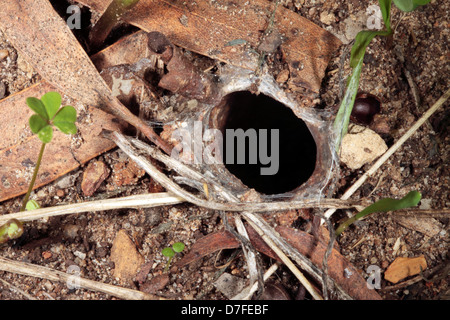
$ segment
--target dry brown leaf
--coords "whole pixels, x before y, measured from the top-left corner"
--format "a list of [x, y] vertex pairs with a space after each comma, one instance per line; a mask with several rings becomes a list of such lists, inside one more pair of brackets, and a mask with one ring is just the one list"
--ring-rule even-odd
[[[359, 274], [358, 270], [334, 248], [328, 260], [328, 274], [343, 290], [353, 298], [359, 300], [380, 300], [381, 298], [376, 291], [368, 288], [365, 279]], [[191, 249], [182, 259], [177, 262], [178, 266], [182, 267], [207, 255], [222, 249], [230, 249], [239, 247], [239, 243], [229, 231], [222, 231], [207, 235], [196, 242]], [[307, 257], [317, 268], [322, 269], [322, 260], [327, 248], [326, 244], [319, 242], [311, 235], [305, 232], [287, 227], [279, 227], [275, 230], [303, 255]], [[280, 260], [275, 254], [252, 228], [247, 227], [247, 231], [251, 242], [257, 251], [265, 254], [274, 259]]]
[[384, 278], [389, 281], [395, 284], [406, 277], [416, 275], [427, 268], [427, 263], [424, 256], [412, 258], [403, 257], [399, 257], [395, 259], [393, 263], [389, 266], [385, 272]]
[[159, 146], [166, 152], [170, 153], [171, 149], [153, 130], [121, 104], [113, 94], [96, 69], [89, 57], [80, 45], [65, 22], [55, 11], [48, 0], [12, 0], [3, 4], [0, 13], [0, 27], [8, 39], [13, 45], [38, 72], [45, 79], [63, 93], [89, 106], [97, 107], [106, 106], [109, 112], [133, 125], [152, 141]]
[[230, 232], [226, 231], [219, 231], [207, 235], [203, 237], [196, 241], [194, 245], [190, 248], [189, 252], [176, 262], [176, 266], [182, 267], [205, 256], [213, 253], [219, 250], [227, 249], [231, 249], [239, 247], [239, 243], [236, 239]]
[[[258, 67], [259, 54], [250, 50], [246, 44], [250, 44], [252, 48], [257, 48], [261, 39], [262, 33], [267, 27], [270, 14], [275, 8], [272, 2], [266, 0], [238, 1], [217, 1], [213, 3], [207, 0], [187, 1], [141, 0], [137, 6], [122, 19], [148, 32], [153, 31], [158, 31], [166, 35], [172, 43], [197, 53], [243, 68], [254, 70]], [[294, 12], [282, 6], [278, 6], [275, 19], [275, 26], [282, 36], [281, 50], [290, 70], [290, 81], [295, 85], [318, 92], [327, 66], [333, 52], [342, 44], [335, 36]], [[98, 12], [104, 12], [110, 0], [78, 0], [76, 1], [87, 6]]]
[[95, 54], [95, 55], [90, 58], [99, 72], [113, 66], [124, 64], [131, 64], [135, 63], [141, 59], [147, 57], [149, 50], [147, 44], [147, 34], [143, 31], [139, 31], [121, 39], [111, 46]]
[[[0, 177], [0, 202], [26, 192], [38, 156], [41, 143], [37, 135], [33, 135], [28, 125], [28, 119], [33, 112], [26, 106], [26, 97], [40, 97], [47, 92], [57, 90], [56, 88], [46, 82], [42, 82], [0, 101], [0, 107], [1, 115], [11, 117], [14, 121], [1, 120], [0, 133]], [[85, 110], [80, 110], [78, 104], [73, 104], [78, 108], [79, 118], [77, 122], [78, 132], [75, 137], [68, 136], [55, 129], [53, 141], [46, 146], [39, 173], [35, 184], [35, 188], [42, 186], [73, 170], [83, 163], [114, 147], [114, 143], [100, 136], [102, 129], [121, 131], [125, 125], [112, 116], [98, 109], [89, 107]]]
[[[346, 292], [353, 298], [359, 300], [380, 300], [381, 298], [376, 291], [372, 289], [368, 289], [365, 279], [361, 276], [356, 268], [335, 249], [333, 249], [328, 260], [328, 275]], [[279, 227], [275, 229], [280, 233], [280, 235], [284, 238], [295, 248], [302, 254], [309, 258], [313, 264], [322, 270], [322, 261], [328, 245], [318, 241], [311, 235], [302, 231], [286, 227]]]
[[442, 224], [437, 220], [431, 217], [426, 217], [404, 216], [399, 216], [393, 215], [393, 218], [396, 222], [405, 227], [422, 233], [429, 237], [433, 237], [439, 234], [444, 228]]
[[[1, 119], [0, 138], [0, 202], [20, 195], [26, 192], [31, 176], [33, 167], [39, 153], [40, 141], [29, 129], [28, 120], [32, 112], [26, 105], [25, 100], [29, 96], [40, 97], [48, 91], [59, 90], [44, 80], [43, 81], [0, 101], [0, 115], [9, 117]], [[44, 159], [35, 186], [37, 188], [51, 182], [76, 168], [80, 165], [109, 150], [116, 145], [109, 140], [104, 139], [99, 135], [102, 130], [120, 131], [125, 128], [125, 123], [119, 121], [113, 116], [93, 107], [85, 107], [77, 102], [64, 97], [65, 103], [74, 105], [78, 112], [78, 120], [77, 125], [79, 130], [77, 136], [71, 139], [55, 130], [54, 141], [45, 148]], [[116, 65], [134, 63], [147, 55], [146, 33], [138, 32], [121, 40], [93, 56], [92, 60], [98, 70]]]
[[83, 178], [81, 184], [81, 188], [85, 196], [92, 196], [96, 190], [100, 187], [101, 183], [108, 177], [110, 171], [103, 161], [94, 161], [89, 163], [89, 164], [83, 173]]
[[[0, 115], [6, 116], [14, 122], [2, 117], [0, 129], [0, 163], [0, 201], [18, 196], [26, 192], [31, 176], [33, 167], [39, 153], [40, 141], [29, 129], [28, 120], [32, 112], [26, 105], [25, 99], [30, 96], [39, 97], [49, 91], [59, 90], [44, 80], [43, 81], [0, 101]], [[114, 147], [115, 144], [99, 135], [102, 130], [120, 131], [126, 126], [113, 116], [95, 108], [89, 107], [85, 108], [75, 101], [68, 100], [63, 103], [69, 103], [74, 105], [78, 112], [78, 135], [72, 139], [55, 130], [54, 142], [47, 145], [40, 171], [35, 186], [37, 188], [51, 182], [78, 167], [80, 163], [84, 163]], [[125, 63], [135, 63], [146, 53], [141, 50], [142, 38], [146, 41], [146, 36], [142, 31], [131, 35], [93, 56], [92, 59], [96, 64], [97, 69]]]

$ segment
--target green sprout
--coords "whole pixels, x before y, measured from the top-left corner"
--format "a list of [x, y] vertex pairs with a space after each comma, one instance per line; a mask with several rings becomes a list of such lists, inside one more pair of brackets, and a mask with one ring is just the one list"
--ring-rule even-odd
[[[365, 30], [358, 32], [351, 50], [350, 65], [352, 69], [352, 72], [347, 81], [346, 91], [342, 100], [333, 125], [337, 137], [335, 147], [337, 152], [339, 150], [342, 139], [345, 135], [347, 133], [350, 117], [358, 90], [361, 71], [364, 57], [367, 47], [375, 36], [391, 36], [395, 32], [391, 27], [391, 14], [390, 16], [392, 0], [379, 0], [379, 4], [385, 26], [385, 30]], [[394, 0], [395, 5], [401, 10], [406, 12], [411, 11], [418, 7], [420, 5], [424, 5], [430, 2], [430, 0]]]
[[164, 270], [167, 272], [169, 268], [170, 264], [172, 260], [175, 255], [175, 253], [179, 253], [183, 251], [185, 247], [184, 243], [180, 242], [177, 242], [173, 244], [172, 247], [167, 247], [163, 249], [161, 253], [165, 256], [169, 258], [167, 262], [166, 266]]
[[56, 92], [48, 92], [39, 99], [34, 97], [28, 97], [26, 100], [28, 107], [35, 112], [29, 119], [29, 124], [32, 132], [38, 136], [42, 143], [38, 158], [28, 190], [22, 204], [21, 211], [34, 209], [40, 206], [36, 203], [28, 203], [29, 196], [33, 188], [42, 159], [45, 147], [47, 143], [51, 142], [53, 135], [53, 125], [65, 134], [74, 134], [77, 132], [77, 128], [75, 124], [76, 118], [76, 111], [74, 107], [70, 106], [61, 107], [61, 102], [62, 100], [60, 94]]
[[395, 5], [401, 10], [405, 12], [409, 12], [414, 10], [419, 6], [428, 4], [431, 0], [394, 0]]
[[406, 196], [399, 200], [395, 199], [387, 198], [383, 198], [369, 206], [354, 216], [348, 219], [344, 222], [337, 228], [335, 232], [336, 236], [338, 236], [349, 226], [356, 221], [373, 213], [378, 212], [385, 212], [397, 210], [415, 206], [420, 202], [421, 198], [421, 194], [417, 191], [410, 191]]
[[12, 220], [7, 221], [4, 225], [0, 226], [0, 244], [6, 243], [9, 240], [16, 239], [22, 236], [24, 230], [21, 222], [15, 219], [10, 219]]
[[34, 200], [28, 200], [26, 204], [26, 210], [29, 211], [41, 208], [38, 202]]
[[125, 13], [133, 8], [140, 0], [113, 0], [100, 18], [92, 29], [90, 33], [90, 43], [92, 49], [96, 49], [100, 47], [103, 43], [111, 31]]

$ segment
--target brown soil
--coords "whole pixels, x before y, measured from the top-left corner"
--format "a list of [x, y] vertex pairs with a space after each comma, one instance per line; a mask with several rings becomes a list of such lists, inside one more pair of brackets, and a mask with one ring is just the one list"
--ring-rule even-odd
[[[201, 237], [224, 227], [217, 213], [186, 204], [176, 206], [137, 210], [118, 210], [65, 216], [27, 224], [24, 236], [18, 240], [1, 246], [1, 255], [9, 259], [28, 262], [62, 271], [71, 265], [78, 265], [84, 278], [141, 290], [138, 282], [123, 284], [113, 277], [114, 263], [110, 260], [111, 248], [118, 230], [125, 229], [150, 268], [146, 279], [148, 283], [164, 273], [166, 259], [161, 253], [162, 249], [176, 241], [184, 242], [187, 250]], [[379, 121], [372, 126], [390, 147], [448, 88], [449, 60], [448, 46], [450, 2], [434, 2], [405, 16], [395, 7], [392, 11], [392, 22], [396, 28], [392, 43], [403, 49], [407, 64], [401, 65], [388, 39], [375, 37], [367, 51], [360, 84], [360, 89], [378, 96], [383, 102]], [[384, 299], [444, 299], [449, 297], [449, 277], [441, 269], [448, 265], [448, 218], [437, 218], [443, 230], [432, 237], [399, 224], [392, 214], [376, 214], [353, 226], [338, 239], [341, 252], [367, 277], [367, 268], [371, 265], [379, 266], [383, 273], [396, 257], [413, 257], [424, 255], [436, 281], [421, 280], [395, 288], [388, 288], [393, 285], [382, 278], [380, 294]], [[356, 199], [364, 197], [374, 200], [384, 197], [401, 198], [413, 189], [422, 192], [422, 206], [436, 209], [449, 207], [448, 189], [448, 108], [442, 108], [352, 196]], [[121, 150], [114, 150], [93, 159], [103, 161], [112, 172], [92, 197], [85, 197], [81, 189], [81, 181], [86, 165], [51, 184], [36, 190], [32, 196], [44, 207], [148, 192], [156, 187], [147, 175], [127, 180], [115, 172], [129, 165]], [[224, 269], [215, 267], [225, 265], [234, 252], [230, 250], [217, 255], [208, 256], [182, 268], [170, 269], [168, 283], [159, 287], [155, 279], [156, 294], [169, 298], [184, 299], [225, 299], [224, 295], [215, 288], [213, 283], [221, 273], [227, 272], [246, 280], [247, 274], [245, 260], [241, 253]], [[352, 33], [351, 22], [365, 15], [367, 2], [338, 0], [328, 1], [281, 1], [287, 7], [333, 33], [346, 42]], [[0, 300], [27, 299], [15, 287], [38, 299], [69, 299], [108, 300], [114, 298], [105, 294], [81, 289], [71, 290], [65, 284], [42, 279], [0, 272], [0, 278], [10, 284], [0, 283]], [[0, 62], [0, 95], [2, 83], [5, 87], [2, 98], [19, 91], [38, 81], [39, 77], [0, 33], [0, 50], [7, 49], [10, 55]], [[329, 64], [321, 93], [312, 100], [318, 108], [336, 109], [339, 103], [342, 80], [339, 76], [340, 60], [346, 46], [342, 45]], [[335, 197], [343, 193], [371, 165], [353, 171], [342, 165], [338, 180]], [[298, 296], [299, 283], [287, 268], [281, 267], [274, 278], [294, 298]], [[0, 203], [0, 215], [19, 211], [22, 197]], [[406, 69], [410, 72], [423, 104], [417, 107], [405, 75]], [[284, 69], [275, 59], [269, 59], [275, 78]], [[336, 224], [345, 217], [345, 212], [337, 212], [332, 219]], [[292, 223], [293, 227], [301, 227], [305, 222], [300, 216]], [[299, 96], [295, 89], [285, 85], [285, 90]], [[266, 269], [271, 259], [262, 257]], [[344, 74], [348, 74], [348, 60], [345, 60]], [[192, 54], [193, 59], [201, 61], [203, 57]]]

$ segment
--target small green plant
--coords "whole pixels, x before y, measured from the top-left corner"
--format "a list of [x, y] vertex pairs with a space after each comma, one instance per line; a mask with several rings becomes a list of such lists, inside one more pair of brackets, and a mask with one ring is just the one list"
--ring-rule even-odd
[[431, 0], [394, 0], [395, 5], [401, 10], [405, 12], [409, 12], [414, 10], [419, 6], [428, 4]]
[[173, 244], [172, 247], [167, 247], [162, 250], [162, 254], [167, 257], [168, 257], [168, 260], [165, 268], [165, 272], [167, 272], [169, 268], [170, 264], [172, 260], [175, 255], [175, 253], [179, 253], [183, 251], [185, 247], [184, 243], [180, 242], [177, 242]]
[[111, 31], [125, 13], [135, 7], [140, 0], [113, 0], [100, 18], [92, 29], [90, 33], [90, 43], [92, 49], [96, 49], [100, 47], [103, 43]]
[[29, 211], [41, 208], [38, 202], [34, 200], [28, 200], [26, 204], [26, 210]]
[[[350, 63], [352, 70], [352, 72], [347, 81], [346, 91], [342, 100], [334, 122], [334, 130], [337, 136], [335, 147], [337, 152], [339, 150], [342, 139], [347, 132], [350, 117], [358, 90], [361, 71], [364, 57], [367, 47], [375, 36], [392, 36], [394, 31], [391, 27], [391, 16], [390, 16], [392, 0], [379, 0], [379, 4], [385, 26], [385, 30], [364, 30], [358, 33], [351, 50]], [[430, 0], [394, 0], [395, 5], [401, 10], [406, 12], [411, 11], [418, 7], [420, 5], [424, 5], [430, 2]]]
[[[337, 137], [335, 146], [337, 153], [339, 150], [342, 139], [347, 132], [350, 117], [358, 91], [359, 81], [365, 53], [367, 47], [375, 36], [392, 36], [394, 31], [391, 27], [391, 19], [390, 15], [392, 0], [379, 0], [379, 4], [385, 26], [385, 30], [364, 30], [358, 33], [351, 50], [350, 63], [352, 72], [347, 80], [346, 91], [342, 100], [333, 125], [335, 133]], [[417, 191], [412, 191], [403, 198], [399, 200], [389, 198], [381, 199], [363, 210], [356, 215], [342, 223], [335, 231], [336, 236], [340, 235], [346, 228], [356, 221], [375, 212], [384, 212], [397, 210], [409, 207], [415, 206], [420, 202], [421, 194]], [[401, 10], [407, 12], [414, 10], [419, 6], [428, 4], [431, 0], [393, 0], [396, 6]]]
[[48, 92], [39, 99], [34, 97], [28, 97], [26, 100], [28, 107], [35, 112], [29, 119], [29, 124], [32, 132], [38, 136], [42, 143], [38, 158], [29, 187], [22, 204], [20, 212], [26, 209], [30, 210], [40, 207], [35, 201], [30, 203], [28, 200], [36, 179], [42, 159], [46, 144], [52, 141], [53, 135], [53, 125], [65, 134], [74, 134], [77, 132], [77, 128], [75, 124], [76, 118], [76, 110], [71, 106], [67, 106], [61, 107], [61, 102], [62, 100], [60, 94], [56, 92]]
[[385, 212], [397, 210], [415, 206], [420, 202], [421, 198], [421, 194], [417, 191], [410, 191], [406, 196], [399, 200], [395, 199], [387, 198], [381, 199], [366, 208], [354, 216], [348, 219], [344, 222], [337, 228], [335, 232], [336, 236], [338, 236], [349, 226], [356, 221], [373, 213], [378, 212]]
[[10, 240], [19, 238], [23, 233], [23, 228], [22, 223], [18, 220], [14, 219], [10, 219], [12, 220], [7, 221], [4, 225], [0, 226], [0, 244], [6, 243], [6, 242]]

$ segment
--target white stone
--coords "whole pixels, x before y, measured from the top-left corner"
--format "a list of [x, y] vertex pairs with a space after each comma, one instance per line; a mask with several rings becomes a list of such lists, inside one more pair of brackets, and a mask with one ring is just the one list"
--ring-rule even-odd
[[353, 170], [359, 169], [364, 165], [373, 161], [383, 154], [388, 149], [386, 144], [382, 138], [375, 132], [367, 128], [358, 125], [349, 126], [349, 131], [344, 137], [342, 141], [340, 153], [340, 160], [348, 167]]
[[320, 15], [320, 21], [325, 24], [328, 25], [333, 24], [331, 23], [335, 22], [335, 15], [331, 13], [323, 12]]
[[79, 251], [74, 251], [73, 254], [80, 259], [83, 260], [86, 258], [86, 254]]

